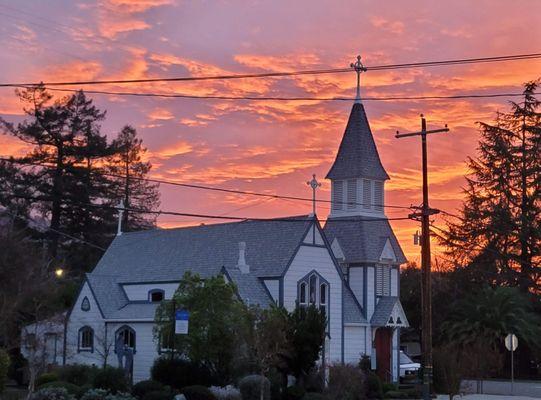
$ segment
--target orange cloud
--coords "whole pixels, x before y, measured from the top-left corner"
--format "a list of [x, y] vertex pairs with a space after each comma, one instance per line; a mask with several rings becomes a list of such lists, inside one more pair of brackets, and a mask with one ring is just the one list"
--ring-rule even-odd
[[174, 116], [170, 111], [166, 109], [157, 108], [153, 110], [152, 110], [148, 116], [149, 120], [169, 120], [174, 118]]

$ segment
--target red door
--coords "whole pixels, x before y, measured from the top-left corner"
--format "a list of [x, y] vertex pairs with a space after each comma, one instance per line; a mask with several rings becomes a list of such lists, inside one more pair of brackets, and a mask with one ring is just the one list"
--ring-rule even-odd
[[391, 368], [391, 346], [392, 330], [389, 328], [378, 328], [376, 332], [375, 340], [376, 356], [376, 372], [379, 377], [385, 382], [390, 382], [392, 377]]

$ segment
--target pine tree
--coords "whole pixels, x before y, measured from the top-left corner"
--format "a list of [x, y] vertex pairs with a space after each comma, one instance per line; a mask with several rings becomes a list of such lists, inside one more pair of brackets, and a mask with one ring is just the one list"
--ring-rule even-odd
[[499, 113], [494, 124], [480, 123], [481, 136], [476, 159], [469, 158], [468, 165], [473, 174], [467, 177], [467, 185], [459, 222], [448, 222], [448, 234], [444, 235], [443, 242], [448, 248], [447, 252], [460, 265], [465, 266], [482, 281], [495, 285], [500, 284], [518, 286], [524, 291], [539, 293], [541, 281], [541, 181], [541, 122], [540, 101], [536, 99], [535, 92], [539, 81], [526, 83], [521, 103], [512, 102], [510, 112]]
[[138, 138], [136, 130], [127, 124], [121, 131], [113, 142], [114, 154], [109, 162], [109, 172], [113, 175], [117, 176], [115, 189], [117, 198], [123, 200], [124, 207], [128, 210], [123, 213], [122, 231], [131, 231], [149, 229], [155, 227], [156, 221], [156, 215], [145, 212], [156, 211], [159, 206], [159, 184], [151, 183], [140, 178], [146, 178], [152, 167], [150, 163], [143, 160], [145, 154], [147, 150], [142, 143], [142, 139]]

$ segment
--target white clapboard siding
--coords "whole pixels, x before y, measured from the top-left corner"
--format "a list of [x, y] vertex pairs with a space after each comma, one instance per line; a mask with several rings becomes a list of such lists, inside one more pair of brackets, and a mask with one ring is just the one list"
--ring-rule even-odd
[[358, 302], [364, 307], [364, 297], [363, 299], [364, 293], [364, 267], [349, 267], [349, 285], [353, 292]]
[[367, 292], [367, 303], [366, 305], [367, 319], [369, 322], [374, 312], [375, 306], [375, 294], [374, 289], [375, 291], [374, 278], [374, 267], [367, 267], [367, 286], [366, 284]]
[[[106, 335], [104, 322], [94, 297], [87, 282], [85, 282], [81, 291], [75, 303], [67, 325], [66, 346], [66, 363], [71, 364], [75, 363], [82, 364], [90, 364], [103, 365], [103, 359], [96, 350], [96, 347], [100, 345], [100, 341], [104, 341]], [[84, 326], [90, 326], [94, 331], [94, 351], [90, 352], [86, 351], [82, 352], [78, 352], [78, 339], [79, 329]], [[81, 309], [81, 303], [86, 296], [89, 300], [90, 308], [87, 312]]]
[[149, 301], [149, 291], [156, 289], [163, 290], [165, 295], [165, 299], [171, 299], [174, 293], [179, 285], [179, 281], [174, 283], [166, 283], [144, 284], [126, 284], [122, 285], [123, 289], [127, 296], [130, 301]]
[[364, 326], [350, 326], [346, 325], [344, 329], [344, 337], [345, 345], [344, 358], [344, 362], [352, 364], [357, 365], [362, 355], [366, 353], [365, 347], [366, 343], [365, 337], [366, 327]]
[[[127, 322], [117, 323], [116, 322], [107, 324], [111, 337], [114, 337], [117, 330], [122, 327], [128, 326], [135, 331], [135, 338], [136, 346], [133, 363], [133, 382], [150, 379], [150, 371], [154, 361], [159, 356], [157, 344], [154, 340], [153, 331], [154, 324], [151, 322], [144, 322], [131, 323]], [[113, 353], [108, 363], [113, 366], [118, 366], [118, 360], [115, 353]]]
[[283, 305], [289, 310], [294, 310], [297, 298], [297, 284], [299, 280], [303, 278], [311, 271], [316, 270], [324, 279], [328, 281], [330, 286], [329, 311], [329, 331], [331, 339], [329, 359], [333, 362], [341, 362], [341, 355], [342, 303], [342, 284], [341, 279], [332, 260], [327, 248], [308, 246], [301, 246], [284, 277], [284, 282]]

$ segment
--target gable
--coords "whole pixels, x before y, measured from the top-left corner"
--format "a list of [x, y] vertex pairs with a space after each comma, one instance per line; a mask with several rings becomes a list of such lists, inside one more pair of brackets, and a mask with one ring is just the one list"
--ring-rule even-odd
[[82, 286], [78, 296], [71, 310], [69, 317], [71, 319], [79, 319], [81, 318], [86, 320], [90, 319], [99, 318], [97, 319], [105, 318], [101, 308], [89, 283], [88, 280], [85, 280]]
[[324, 245], [324, 241], [319, 230], [314, 223], [312, 225], [305, 236], [303, 240], [303, 243], [307, 244], [320, 245], [320, 246]]
[[382, 261], [387, 261], [396, 262], [396, 256], [393, 249], [390, 241], [389, 238], [387, 238], [384, 246], [379, 259]]
[[337, 238], [334, 238], [331, 245], [331, 249], [336, 259], [343, 260], [345, 259], [345, 257], [341, 247], [339, 243]]

